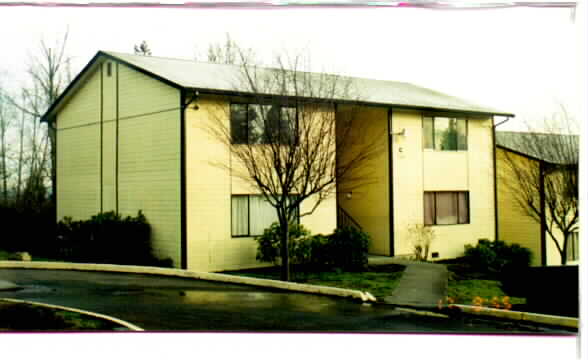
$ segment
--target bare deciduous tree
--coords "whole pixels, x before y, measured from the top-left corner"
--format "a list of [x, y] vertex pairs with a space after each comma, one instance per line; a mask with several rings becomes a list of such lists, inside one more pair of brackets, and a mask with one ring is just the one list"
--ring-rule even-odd
[[21, 102], [12, 97], [10, 102], [27, 116], [31, 117], [34, 123], [31, 127], [31, 171], [30, 175], [42, 177], [36, 180], [28, 179], [36, 184], [34, 188], [40, 189], [43, 183], [43, 176], [48, 171], [50, 175], [52, 200], [54, 204], [56, 189], [56, 149], [55, 145], [56, 139], [56, 129], [49, 123], [46, 129], [38, 124], [39, 120], [46, 111], [59, 96], [71, 81], [72, 77], [70, 65], [71, 59], [66, 52], [66, 47], [69, 34], [67, 29], [62, 39], [51, 46], [44, 40], [40, 41], [38, 53], [30, 56], [27, 72], [30, 77], [30, 85], [23, 87]]
[[14, 120], [14, 109], [10, 105], [1, 91], [0, 93], [0, 179], [2, 188], [1, 192], [2, 200], [4, 204], [8, 203], [9, 180], [10, 172], [8, 167], [9, 163], [9, 137], [8, 139], [9, 130]]
[[[550, 119], [546, 119], [543, 132], [535, 132], [533, 128], [529, 126], [529, 132], [519, 133], [502, 134], [502, 142], [509, 148], [537, 159], [539, 161], [525, 161], [515, 154], [504, 152], [504, 158], [505, 170], [501, 175], [511, 194], [523, 211], [534, 220], [543, 225], [556, 246], [561, 257], [561, 264], [565, 265], [567, 261], [567, 252], [570, 234], [578, 230], [579, 215], [578, 200], [578, 174], [579, 140], [574, 120], [569, 115], [563, 106], [561, 112]], [[559, 237], [563, 238], [563, 244], [558, 241]]]
[[[217, 164], [255, 188], [276, 211], [281, 233], [280, 251], [282, 271], [281, 278], [287, 282], [290, 278], [288, 246], [288, 227], [295, 217], [309, 215], [326, 199], [337, 194], [337, 183], [346, 183], [346, 191], [372, 181], [365, 171], [360, 177], [356, 171], [377, 155], [382, 149], [384, 136], [367, 139], [362, 133], [364, 122], [359, 121], [353, 106], [349, 105], [348, 116], [337, 116], [337, 103], [342, 100], [358, 99], [351, 79], [336, 75], [303, 71], [302, 56], [286, 59], [277, 56], [278, 67], [270, 69], [247, 64], [246, 56], [241, 56], [242, 63], [235, 87], [250, 94], [246, 104], [233, 104], [223, 118], [219, 118], [210, 129], [214, 137], [226, 145], [232, 159], [232, 165]], [[307, 211], [299, 214], [300, 205], [304, 201], [310, 202], [311, 208]], [[348, 149], [345, 157], [338, 156], [337, 149]]]
[[241, 49], [236, 42], [231, 38], [229, 33], [225, 33], [226, 37], [224, 43], [217, 43], [209, 44], [207, 52], [205, 56], [196, 56], [197, 59], [201, 57], [206, 59], [209, 62], [223, 64], [237, 64], [241, 65], [247, 63], [249, 64], [255, 62], [255, 52], [251, 49]]
[[144, 40], [138, 45], [134, 45], [134, 53], [138, 55], [151, 56], [152, 54], [152, 52], [150, 48], [145, 40]]

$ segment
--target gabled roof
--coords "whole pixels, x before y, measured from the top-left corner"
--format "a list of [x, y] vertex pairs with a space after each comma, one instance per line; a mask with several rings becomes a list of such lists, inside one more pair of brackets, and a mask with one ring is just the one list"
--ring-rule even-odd
[[560, 165], [573, 164], [577, 164], [579, 156], [579, 135], [553, 134], [524, 132], [496, 131], [496, 145], [502, 148], [536, 160]]
[[[84, 74], [90, 70], [93, 64], [107, 58], [118, 61], [146, 74], [156, 78], [174, 87], [195, 90], [204, 93], [208, 92], [232, 94], [240, 94], [251, 93], [245, 88], [239, 86], [239, 79], [242, 73], [240, 65], [231, 65], [199, 62], [198, 61], [128, 54], [115, 52], [99, 51], [89, 63], [43, 116], [42, 120], [47, 120], [63, 100], [70, 96], [69, 92], [73, 90], [84, 77]], [[403, 82], [387, 81], [349, 77], [345, 77], [352, 82], [354, 87], [360, 95], [361, 103], [388, 106], [429, 110], [462, 112], [489, 115], [515, 116], [513, 114], [500, 111], [473, 103], [467, 100], [451, 96], [429, 89]], [[341, 98], [341, 102], [357, 100]], [[264, 71], [271, 71], [271, 68], [263, 68]]]

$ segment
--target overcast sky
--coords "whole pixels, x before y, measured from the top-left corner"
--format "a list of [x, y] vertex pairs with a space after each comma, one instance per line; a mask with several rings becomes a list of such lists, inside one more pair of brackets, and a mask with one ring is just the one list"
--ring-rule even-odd
[[311, 55], [313, 69], [378, 79], [405, 81], [471, 100], [503, 111], [515, 113], [517, 117], [502, 129], [513, 129], [524, 119], [533, 121], [550, 115], [557, 110], [557, 103], [563, 103], [577, 117], [580, 112], [580, 103], [586, 100], [586, 95], [579, 92], [585, 81], [585, 72], [579, 76], [586, 58], [578, 53], [585, 50], [586, 43], [580, 37], [586, 29], [584, 15], [578, 13], [574, 22], [569, 9], [547, 8], [524, 8], [477, 10], [441, 10], [385, 8], [364, 9], [350, 8], [282, 9], [278, 10], [258, 9], [236, 10], [223, 9], [53, 8], [9, 7], [0, 9], [0, 33], [2, 37], [2, 54], [0, 58], [0, 72], [4, 71], [4, 81], [14, 85], [22, 80], [27, 54], [35, 51], [41, 38], [51, 43], [62, 36], [69, 25], [68, 53], [74, 57], [74, 70], [80, 70], [99, 49], [132, 53], [133, 45], [146, 39], [155, 56], [193, 58], [197, 52], [204, 53], [211, 42], [222, 41], [227, 32], [242, 46], [252, 48], [268, 62], [273, 53], [306, 51]]

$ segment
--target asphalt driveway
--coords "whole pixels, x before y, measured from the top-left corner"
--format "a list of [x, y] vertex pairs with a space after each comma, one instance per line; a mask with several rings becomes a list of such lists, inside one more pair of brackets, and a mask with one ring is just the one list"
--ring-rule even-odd
[[551, 330], [535, 327], [522, 327], [508, 323], [465, 318], [446, 318], [425, 316], [394, 309], [388, 305], [367, 305], [341, 298], [287, 292], [279, 290], [180, 278], [146, 275], [97, 272], [44, 270], [0, 269], [0, 279], [19, 284], [24, 289], [0, 292], [0, 297], [22, 299], [78, 308], [113, 316], [132, 323], [147, 330], [202, 331], [273, 331], [336, 332], [400, 332], [405, 333], [424, 332], [447, 333], [555, 333]]

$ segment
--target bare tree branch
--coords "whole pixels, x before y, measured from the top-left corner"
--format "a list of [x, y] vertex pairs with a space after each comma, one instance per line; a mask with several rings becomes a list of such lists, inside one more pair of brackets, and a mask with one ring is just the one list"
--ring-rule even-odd
[[[561, 264], [565, 265], [567, 261], [568, 241], [571, 233], [577, 231], [579, 218], [578, 197], [578, 180], [579, 138], [576, 134], [577, 127], [575, 122], [562, 105], [560, 112], [556, 114], [550, 119], [545, 119], [544, 132], [537, 132], [529, 126], [529, 131], [524, 133], [497, 133], [500, 144], [515, 152], [504, 152], [505, 171], [501, 175], [504, 184], [508, 187], [511, 195], [522, 210], [535, 221], [541, 224], [544, 217], [547, 232], [557, 248], [561, 258]], [[526, 160], [516, 153], [521, 153], [537, 160], [531, 161]], [[558, 232], [563, 238], [563, 243], [558, 242]]]
[[[282, 261], [282, 280], [289, 280], [288, 237], [288, 225], [295, 217], [304, 201], [313, 201], [311, 209], [299, 216], [311, 215], [325, 199], [336, 195], [338, 183], [344, 183], [350, 189], [375, 180], [363, 173], [361, 178], [356, 171], [382, 152], [385, 136], [377, 136], [368, 140], [363, 133], [364, 123], [356, 119], [357, 112], [352, 108], [344, 118], [337, 115], [336, 104], [342, 99], [350, 100], [354, 95], [352, 79], [340, 76], [307, 72], [301, 67], [305, 60], [301, 56], [276, 58], [277, 68], [263, 68], [251, 63], [245, 54], [238, 52], [243, 63], [240, 67], [239, 75], [235, 82], [235, 89], [250, 94], [247, 99], [241, 99], [242, 104], [225, 106], [208, 130], [212, 136], [226, 146], [232, 159], [229, 166], [225, 163], [214, 163], [258, 190], [263, 197], [275, 208], [282, 231], [281, 251]], [[337, 149], [353, 148], [346, 158], [338, 158]], [[232, 124], [226, 121], [232, 118]]]

